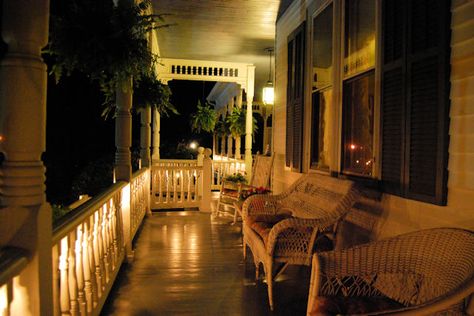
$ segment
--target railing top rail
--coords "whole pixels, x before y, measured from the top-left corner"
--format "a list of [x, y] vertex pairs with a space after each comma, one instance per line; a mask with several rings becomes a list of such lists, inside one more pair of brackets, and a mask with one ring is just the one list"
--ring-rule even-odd
[[135, 171], [132, 175], [132, 181], [137, 178], [141, 176], [143, 174], [148, 171], [149, 168], [147, 167], [143, 167], [139, 170]]
[[53, 231], [53, 235], [52, 239], [53, 245], [59, 241], [65, 236], [73, 229], [79, 224], [81, 223], [96, 210], [104, 204], [114, 194], [118, 191], [125, 187], [128, 183], [124, 181], [121, 181], [114, 184], [106, 190], [97, 196], [91, 199], [77, 208], [68, 213], [63, 217], [56, 223], [54, 224]]
[[20, 274], [20, 273], [27, 265], [29, 256], [27, 251], [23, 249], [15, 247], [5, 247], [0, 249], [0, 287], [10, 281], [14, 277]]
[[246, 162], [242, 160], [213, 160], [212, 163], [215, 164], [233, 164], [238, 163], [243, 164]]
[[201, 170], [204, 168], [201, 166], [197, 166], [198, 165], [194, 166], [153, 166], [153, 169], [174, 170]]
[[197, 160], [187, 159], [159, 159], [161, 160], [157, 160], [153, 161], [153, 164], [162, 163], [197, 163]]

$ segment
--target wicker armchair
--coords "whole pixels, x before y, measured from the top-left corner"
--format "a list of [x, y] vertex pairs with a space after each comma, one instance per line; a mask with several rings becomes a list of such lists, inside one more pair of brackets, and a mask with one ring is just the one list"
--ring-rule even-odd
[[240, 201], [242, 191], [255, 187], [265, 187], [269, 185], [272, 167], [273, 166], [274, 156], [270, 156], [256, 155], [251, 178], [248, 185], [240, 183], [238, 184], [227, 181], [223, 179], [221, 185], [221, 187], [217, 204], [217, 214], [221, 213], [222, 206], [234, 209], [234, 223], [236, 222], [238, 213], [237, 207], [235, 209], [234, 203]]
[[[289, 264], [302, 265], [311, 265], [311, 256], [315, 248], [322, 247], [326, 250], [332, 248], [331, 244], [335, 237], [338, 225], [357, 198], [358, 192], [351, 181], [338, 179], [318, 174], [308, 174], [303, 176], [286, 191], [279, 195], [257, 195], [249, 197], [243, 204], [243, 245], [244, 259], [246, 255], [246, 245], [252, 251], [256, 270], [256, 278], [259, 279], [259, 263], [263, 263], [268, 289], [269, 307], [273, 310], [273, 281]], [[274, 264], [278, 271], [273, 272]], [[274, 263], [280, 263], [279, 267]]]
[[[321, 315], [337, 313], [346, 314], [374, 314], [433, 315], [437, 314], [462, 315], [466, 312], [465, 300], [474, 290], [474, 232], [453, 228], [435, 228], [406, 234], [346, 249], [314, 254], [307, 311], [308, 315]], [[362, 301], [365, 306], [357, 311], [351, 310]], [[382, 299], [391, 303], [378, 304]], [[331, 311], [331, 306], [339, 308]]]

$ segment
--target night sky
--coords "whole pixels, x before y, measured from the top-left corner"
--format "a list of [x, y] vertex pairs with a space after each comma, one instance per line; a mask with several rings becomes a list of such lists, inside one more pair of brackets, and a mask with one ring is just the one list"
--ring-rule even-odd
[[[48, 81], [47, 108], [47, 137], [46, 152], [43, 157], [47, 168], [47, 193], [48, 201], [55, 204], [68, 204], [76, 198], [78, 179], [85, 169], [89, 170], [90, 177], [88, 186], [92, 186], [90, 194], [96, 194], [111, 182], [110, 167], [113, 163], [115, 149], [114, 138], [114, 122], [112, 118], [105, 119], [101, 117], [103, 97], [97, 84], [91, 83], [84, 75], [74, 74], [69, 77], [63, 77], [57, 85], [51, 76]], [[189, 116], [196, 110], [197, 100], [203, 101], [213, 87], [214, 82], [189, 81], [170, 81], [169, 85], [172, 90], [172, 102], [181, 114], [161, 118], [161, 158], [173, 158], [178, 143], [183, 140], [187, 143], [192, 140], [196, 140], [206, 147], [212, 147], [212, 136], [208, 134], [194, 135], [190, 131]], [[138, 152], [140, 137], [138, 115], [133, 114], [132, 151]]]

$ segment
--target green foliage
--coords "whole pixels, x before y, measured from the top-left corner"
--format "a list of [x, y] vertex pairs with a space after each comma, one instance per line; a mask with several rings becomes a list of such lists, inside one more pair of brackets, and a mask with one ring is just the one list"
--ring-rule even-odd
[[220, 137], [225, 136], [230, 134], [229, 127], [227, 123], [226, 124], [226, 119], [224, 119], [221, 117], [217, 120], [214, 131], [215, 134]]
[[70, 211], [70, 209], [62, 205], [57, 204], [53, 204], [51, 205], [52, 209], [52, 219], [53, 223], [66, 214]]
[[90, 196], [95, 196], [113, 184], [113, 156], [107, 156], [96, 160], [92, 161], [84, 168], [80, 172], [73, 181], [72, 188], [72, 192], [77, 196], [86, 194]]
[[225, 178], [226, 181], [238, 183], [247, 183], [247, 179], [242, 174], [238, 173], [233, 173], [235, 174], [230, 175]]
[[197, 106], [197, 111], [190, 116], [190, 122], [191, 128], [193, 132], [201, 133], [201, 131], [208, 132], [213, 132], [215, 128], [217, 116], [215, 111], [209, 103], [202, 105], [199, 100]]
[[[233, 137], [239, 137], [245, 134], [246, 130], [246, 110], [240, 109], [242, 108], [234, 107], [232, 112], [227, 116], [226, 121], [229, 127], [229, 130]], [[255, 133], [257, 130], [257, 121], [253, 116], [252, 121], [252, 133]]]
[[54, 66], [51, 71], [58, 81], [63, 75], [68, 75], [75, 71], [83, 72], [92, 80], [98, 82], [106, 97], [105, 104], [114, 103], [114, 93], [117, 88], [124, 88], [120, 85], [128, 78], [132, 77], [137, 80], [150, 73], [158, 57], [149, 51], [147, 39], [149, 31], [166, 26], [161, 15], [146, 14], [150, 4], [149, 0], [141, 1], [137, 3], [130, 0], [119, 0], [117, 6], [114, 6], [113, 0], [71, 0], [67, 1], [59, 1], [57, 11], [51, 15], [51, 28], [49, 46], [44, 52], [52, 57]]
[[134, 81], [133, 96], [133, 103], [135, 108], [142, 108], [151, 107], [158, 110], [161, 116], [169, 117], [172, 114], [178, 115], [179, 113], [170, 100], [172, 93], [168, 85], [166, 85], [156, 78], [155, 74], [146, 74], [139, 79]]

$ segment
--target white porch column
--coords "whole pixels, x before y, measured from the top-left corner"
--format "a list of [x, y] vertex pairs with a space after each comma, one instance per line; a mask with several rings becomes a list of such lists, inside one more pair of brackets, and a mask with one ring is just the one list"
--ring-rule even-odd
[[142, 162], [142, 166], [147, 167], [151, 167], [150, 145], [151, 147], [151, 130], [150, 126], [151, 120], [151, 109], [152, 108], [148, 107], [140, 110], [140, 116], [141, 123], [140, 136], [140, 145], [141, 149], [140, 151], [140, 155]]
[[254, 80], [255, 72], [255, 66], [251, 65], [253, 66], [248, 66], [247, 91], [247, 102], [246, 125], [245, 150], [245, 161], [247, 176], [251, 179], [252, 159], [252, 122], [253, 118], [252, 113], [252, 105], [254, 94], [254, 86], [255, 78]]
[[116, 104], [115, 139], [116, 150], [115, 157], [115, 177], [116, 181], [130, 181], [131, 177], [131, 154], [130, 150], [131, 144], [131, 130], [132, 120], [131, 116], [132, 98], [132, 79], [130, 78], [122, 83], [121, 87], [118, 87], [116, 91]]
[[153, 115], [153, 138], [152, 159], [153, 161], [161, 159], [160, 158], [160, 113], [155, 109], [154, 108]]
[[226, 137], [224, 134], [221, 138], [221, 156], [223, 156], [223, 158], [226, 154]]
[[51, 208], [46, 201], [45, 190], [45, 168], [40, 157], [45, 150], [46, 116], [46, 91], [47, 79], [46, 66], [41, 57], [41, 48], [47, 44], [49, 19], [49, 0], [36, 0], [34, 1], [2, 1], [2, 37], [9, 47], [0, 64], [0, 151], [5, 155], [0, 171], [0, 247], [9, 246], [26, 249], [29, 254], [29, 261], [26, 267], [19, 275], [19, 287], [14, 293], [19, 297], [21, 291], [21, 303], [14, 306], [7, 313], [14, 315], [53, 315], [52, 280], [52, 251], [51, 245], [52, 231]]
[[[235, 137], [235, 158], [237, 159], [241, 159], [241, 137], [237, 137], [236, 139]], [[241, 109], [242, 107], [242, 101], [243, 91], [244, 90], [240, 89], [238, 94], [236, 98], [236, 106]]]
[[[227, 138], [227, 157], [231, 158], [232, 156], [233, 158], [233, 139], [232, 135], [229, 135]], [[234, 105], [234, 98], [231, 98], [228, 103], [228, 114], [230, 115], [232, 113]]]

